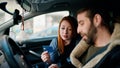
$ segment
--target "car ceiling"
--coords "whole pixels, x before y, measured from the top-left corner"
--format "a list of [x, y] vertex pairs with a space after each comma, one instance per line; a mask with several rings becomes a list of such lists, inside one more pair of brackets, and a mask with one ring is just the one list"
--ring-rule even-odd
[[24, 8], [25, 9], [32, 12], [46, 12], [50, 11], [48, 12], [52, 11], [65, 10], [65, 9], [68, 10], [72, 10], [70, 9], [74, 10], [81, 9], [79, 8], [87, 6], [98, 7], [103, 7], [109, 10], [118, 10], [120, 7], [118, 6], [120, 2], [117, 2], [120, 0], [17, 0], [17, 1], [23, 8], [24, 3], [28, 4], [26, 5], [30, 7], [30, 9], [26, 8], [28, 9]]
[[[74, 7], [78, 5], [79, 1], [80, 0], [17, 0], [20, 5], [25, 9], [23, 6], [23, 1], [25, 4], [26, 2], [28, 6], [29, 5], [31, 7], [30, 11], [32, 12], [44, 12], [49, 10], [50, 11], [64, 10], [68, 10], [72, 8], [70, 7]], [[27, 10], [29, 11], [30, 10], [26, 9]], [[28, 5], [28, 3], [29, 3], [29, 4]]]

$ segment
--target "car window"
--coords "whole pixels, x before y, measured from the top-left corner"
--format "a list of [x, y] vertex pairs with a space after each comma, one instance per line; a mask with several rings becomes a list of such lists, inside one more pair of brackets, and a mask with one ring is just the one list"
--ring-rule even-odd
[[69, 12], [67, 11], [61, 11], [57, 12], [54, 12], [41, 15], [37, 16], [25, 21], [24, 26], [24, 30], [21, 29], [21, 23], [18, 25], [13, 26], [10, 30], [10, 37], [14, 38], [12, 39], [20, 40], [24, 40], [38, 38], [48, 37], [53, 36], [57, 36], [58, 28], [59, 23], [61, 19], [65, 16], [69, 15]]

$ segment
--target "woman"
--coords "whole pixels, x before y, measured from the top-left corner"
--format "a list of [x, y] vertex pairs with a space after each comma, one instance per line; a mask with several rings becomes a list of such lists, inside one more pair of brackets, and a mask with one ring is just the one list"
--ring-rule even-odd
[[60, 22], [58, 32], [58, 38], [53, 39], [51, 43], [50, 42], [50, 47], [54, 48], [53, 49], [53, 52], [50, 53], [50, 55], [48, 51], [44, 51], [41, 55], [41, 59], [44, 60], [42, 61], [47, 63], [46, 66], [48, 67], [49, 65], [49, 68], [59, 68], [57, 67], [62, 68], [67, 68], [65, 67], [73, 68], [75, 67], [70, 63], [70, 61], [69, 57], [71, 52], [75, 46], [77, 42], [76, 35], [77, 37], [77, 23], [76, 19], [70, 16], [67, 16], [63, 18]]

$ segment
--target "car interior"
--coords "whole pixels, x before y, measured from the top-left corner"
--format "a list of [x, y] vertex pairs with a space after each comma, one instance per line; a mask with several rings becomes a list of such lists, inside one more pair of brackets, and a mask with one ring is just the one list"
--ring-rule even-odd
[[[63, 18], [62, 17], [69, 15], [75, 17], [76, 19], [76, 14], [79, 9], [83, 7], [95, 7], [104, 8], [111, 12], [111, 15], [116, 17], [120, 15], [120, 9], [118, 0], [2, 0], [4, 1], [0, 1], [0, 42], [0, 62], [4, 60], [7, 62], [9, 67], [12, 68], [34, 68], [36, 64], [42, 62], [40, 54], [43, 52], [43, 46], [49, 46], [50, 43], [52, 39], [57, 37], [57, 33], [59, 21]], [[22, 55], [25, 57], [21, 58], [21, 56]], [[80, 39], [80, 36], [78, 36], [78, 39]], [[50, 30], [55, 30], [54, 32]], [[37, 21], [37, 25], [36, 23]], [[48, 32], [48, 36], [47, 34]], [[4, 59], [3, 57], [4, 55]], [[15, 9], [12, 9], [13, 8]], [[54, 27], [56, 28], [53, 28]], [[34, 34], [35, 33], [37, 34]]]

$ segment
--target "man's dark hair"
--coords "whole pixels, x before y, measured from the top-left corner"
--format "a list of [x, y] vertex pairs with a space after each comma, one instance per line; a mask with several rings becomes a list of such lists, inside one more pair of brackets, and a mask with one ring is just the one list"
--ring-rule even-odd
[[103, 20], [102, 21], [102, 25], [106, 27], [110, 32], [111, 34], [113, 31], [113, 27], [114, 29], [113, 25], [114, 26], [112, 22], [112, 20], [111, 13], [107, 10], [100, 8], [84, 8], [80, 9], [77, 13], [77, 15], [80, 13], [87, 11], [87, 15], [86, 15], [90, 20], [92, 22], [95, 15], [96, 14], [100, 14]]

